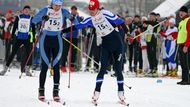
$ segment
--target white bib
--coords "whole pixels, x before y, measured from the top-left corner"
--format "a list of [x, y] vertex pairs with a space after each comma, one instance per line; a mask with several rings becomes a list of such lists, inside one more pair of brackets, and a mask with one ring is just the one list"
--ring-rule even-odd
[[48, 10], [47, 15], [49, 16], [49, 20], [47, 21], [46, 22], [44, 28], [44, 30], [53, 31], [61, 31], [62, 30], [63, 22], [63, 18], [61, 8], [60, 10], [56, 12], [52, 9], [47, 8], [49, 9]]
[[23, 18], [19, 18], [18, 27], [18, 31], [22, 33], [29, 33], [30, 28], [30, 24], [31, 18], [29, 19]]
[[110, 23], [105, 17], [102, 13], [101, 10], [98, 14], [97, 12], [97, 15], [93, 17], [92, 18], [92, 22], [95, 28], [96, 28], [96, 32], [98, 33], [98, 36], [105, 36], [111, 33], [114, 29], [112, 25]]

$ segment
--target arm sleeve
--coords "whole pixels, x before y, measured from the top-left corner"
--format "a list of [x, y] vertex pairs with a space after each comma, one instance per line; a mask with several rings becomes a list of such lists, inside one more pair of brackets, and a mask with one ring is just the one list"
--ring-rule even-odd
[[119, 24], [121, 25], [123, 29], [126, 34], [128, 33], [128, 29], [125, 24], [126, 23], [121, 23], [123, 24]]
[[109, 11], [105, 10], [103, 10], [103, 15], [108, 19], [110, 23], [115, 24], [120, 24], [124, 23], [124, 20], [120, 18], [116, 15]]
[[73, 31], [84, 28], [84, 27], [89, 26], [93, 26], [92, 23], [90, 16], [89, 18], [88, 18], [76, 25], [74, 25], [70, 27], [66, 28], [67, 29], [62, 30], [62, 33], [69, 33], [71, 31], [71, 27], [72, 27], [72, 29]]
[[185, 43], [185, 46], [188, 47], [190, 46], [190, 19], [189, 19], [186, 26], [187, 28], [187, 39]]
[[32, 23], [36, 24], [40, 22], [41, 20], [42, 22], [42, 17], [47, 14], [47, 9], [49, 8], [46, 7], [41, 10], [33, 17], [32, 22]]
[[20, 18], [16, 17], [13, 28], [12, 33], [12, 35], [15, 35], [15, 33], [18, 27], [18, 23], [19, 19]]
[[32, 28], [33, 38], [33, 42], [34, 42], [36, 38], [36, 34], [35, 25], [33, 22], [31, 26]]
[[[33, 35], [35, 36], [36, 35], [35, 24], [31, 22], [31, 26]], [[33, 20], [33, 17], [32, 18]]]
[[72, 26], [62, 30], [62, 33], [69, 33], [71, 31], [71, 27], [73, 31], [77, 30], [77, 29], [74, 25]]
[[79, 23], [80, 24], [75, 25], [76, 29], [81, 29], [87, 26], [93, 26], [92, 22], [91, 17], [90, 17], [86, 19]]

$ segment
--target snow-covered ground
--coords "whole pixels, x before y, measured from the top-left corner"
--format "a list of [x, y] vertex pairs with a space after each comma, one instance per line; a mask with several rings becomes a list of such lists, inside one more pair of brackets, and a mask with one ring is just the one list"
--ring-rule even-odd
[[[180, 79], [157, 78], [125, 78], [125, 83], [133, 88], [130, 90], [125, 87], [125, 95], [127, 99], [126, 102], [130, 103], [130, 107], [188, 107], [190, 104], [190, 86], [184, 86], [176, 85], [176, 81], [180, 81]], [[0, 107], [61, 107], [62, 105], [54, 103], [49, 105], [43, 103], [37, 100], [38, 93], [39, 77], [39, 71], [35, 72], [35, 77], [28, 77], [24, 76], [19, 80], [20, 70], [12, 68], [11, 71], [6, 74], [6, 76], [0, 77]], [[92, 107], [91, 100], [92, 95], [95, 85], [96, 74], [80, 72], [81, 73], [71, 73], [71, 86], [72, 87], [68, 88], [68, 73], [61, 74], [60, 89], [60, 94], [61, 98], [66, 100], [66, 107]], [[118, 104], [117, 89], [116, 79], [105, 74], [105, 79], [102, 87], [102, 91], [100, 97], [98, 101], [100, 107], [122, 107], [122, 105]], [[46, 90], [45, 94], [47, 99], [52, 99], [52, 89], [53, 84], [52, 77], [49, 77], [48, 73], [46, 84]], [[157, 83], [158, 79], [162, 79], [162, 83]], [[2, 66], [1, 64], [0, 69], [2, 71]]]

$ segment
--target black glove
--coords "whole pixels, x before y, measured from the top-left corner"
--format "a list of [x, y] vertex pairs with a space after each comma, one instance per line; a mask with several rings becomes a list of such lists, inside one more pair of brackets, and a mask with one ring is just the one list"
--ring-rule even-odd
[[71, 14], [69, 19], [72, 23], [74, 21], [75, 17], [75, 16]]
[[69, 33], [71, 31], [71, 27], [72, 27], [73, 32], [74, 31], [77, 30], [75, 26], [73, 25], [74, 26], [69, 27], [62, 30], [62, 34], [67, 33]]
[[44, 15], [42, 18], [43, 20], [48, 21], [49, 20], [49, 16], [48, 15]]
[[84, 20], [84, 17], [82, 15], [79, 19], [79, 23], [80, 22]]

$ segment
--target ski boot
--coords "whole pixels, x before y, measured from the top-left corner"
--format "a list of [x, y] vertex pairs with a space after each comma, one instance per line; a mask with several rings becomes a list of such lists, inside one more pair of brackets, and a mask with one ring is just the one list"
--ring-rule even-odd
[[96, 107], [98, 105], [97, 101], [99, 97], [100, 93], [101, 92], [95, 91], [94, 92], [94, 93], [92, 97], [92, 102]]
[[53, 89], [53, 100], [57, 102], [60, 102], [59, 91], [59, 89]]
[[124, 101], [126, 99], [124, 95], [124, 91], [118, 91], [118, 97], [120, 101]]
[[45, 95], [44, 92], [45, 94], [45, 89], [43, 88], [39, 88], [38, 98], [39, 100], [44, 102], [45, 100]]
[[30, 67], [28, 66], [26, 66], [25, 69], [26, 76], [30, 76], [31, 78], [32, 74], [30, 71]]
[[92, 97], [93, 102], [94, 101], [97, 101], [99, 97], [100, 93], [101, 92], [95, 91], [94, 92], [94, 93]]
[[4, 65], [3, 68], [4, 69], [0, 72], [0, 76], [4, 76], [5, 74], [8, 70], [8, 66]]
[[118, 102], [121, 104], [127, 106], [129, 106], [128, 102], [127, 104], [125, 100], [126, 99], [124, 95], [124, 91], [118, 91], [118, 97], [120, 101]]

